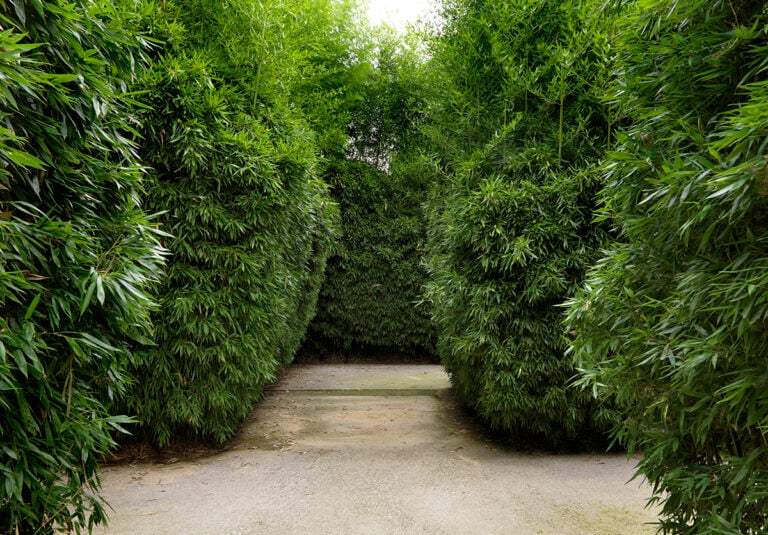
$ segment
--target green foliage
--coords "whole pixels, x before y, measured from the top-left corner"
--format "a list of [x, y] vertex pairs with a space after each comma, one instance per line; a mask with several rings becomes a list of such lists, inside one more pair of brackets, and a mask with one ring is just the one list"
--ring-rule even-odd
[[[319, 154], [332, 162], [345, 154], [349, 140], [347, 128], [354, 110], [366, 105], [367, 95], [361, 87], [371, 76], [371, 67], [367, 59], [370, 53], [371, 42], [367, 34], [360, 0], [300, 0], [281, 5], [286, 11], [286, 19], [291, 21], [288, 34], [272, 40], [279, 42], [288, 39], [292, 41], [292, 61], [297, 64], [296, 74], [290, 85], [291, 100], [302, 110], [302, 114], [314, 132]], [[285, 73], [273, 77], [277, 92], [286, 92]]]
[[129, 420], [109, 415], [107, 403], [125, 388], [124, 366], [130, 342], [147, 339], [151, 302], [146, 288], [160, 273], [163, 253], [137, 200], [141, 190], [141, 172], [131, 144], [127, 140], [133, 120], [125, 108], [126, 95], [120, 89], [132, 75], [133, 64], [141, 60], [140, 42], [122, 32], [121, 13], [106, 3], [29, 1], [0, 4], [0, 118], [0, 339], [0, 531], [4, 533], [52, 533], [54, 527], [78, 533], [104, 520], [105, 509], [98, 495], [97, 459], [115, 444], [111, 435]]
[[364, 162], [341, 161], [329, 174], [333, 180], [332, 191], [340, 206], [342, 234], [334, 256], [329, 260], [326, 278], [321, 291], [316, 318], [311, 323], [307, 351], [314, 353], [347, 352], [351, 350], [373, 350], [377, 353], [428, 356], [434, 353], [434, 333], [427, 308], [417, 306], [425, 279], [421, 261], [425, 236], [421, 205], [426, 189], [422, 183], [420, 189], [402, 179], [387, 175]]
[[584, 371], [582, 383], [593, 387], [600, 396], [615, 400], [628, 415], [615, 434], [622, 444], [645, 453], [637, 471], [654, 485], [654, 501], [662, 503], [661, 528], [666, 533], [765, 533], [768, 529], [768, 343], [768, 198], [766, 184], [766, 131], [768, 103], [768, 16], [764, 2], [692, 0], [687, 2], [643, 1], [623, 20], [617, 67], [624, 73], [613, 97], [632, 121], [606, 165], [605, 212], [620, 230], [622, 242], [611, 247], [589, 275], [583, 290], [570, 303], [568, 324], [575, 330], [574, 353]]
[[409, 168], [409, 162], [417, 161], [424, 142], [421, 128], [425, 120], [426, 101], [430, 91], [430, 72], [420, 51], [420, 43], [414, 34], [401, 36], [385, 27], [371, 33], [368, 56], [370, 65], [357, 87], [359, 98], [351, 110], [347, 127], [348, 143], [347, 157], [353, 160], [364, 161], [377, 168], [397, 176], [401, 171], [400, 167]]
[[354, 88], [367, 73], [366, 64], [359, 59], [366, 53], [359, 49], [366, 40], [360, 38], [360, 8], [356, 0], [248, 0], [191, 0], [179, 4], [179, 18], [184, 21], [188, 43], [206, 58], [217, 58], [217, 76], [247, 90], [249, 105], [254, 108], [259, 106], [288, 105], [298, 111], [312, 130], [317, 151], [328, 157], [342, 153], [346, 143], [345, 128], [349, 118], [349, 109], [359, 101], [359, 94]]
[[424, 97], [427, 90], [422, 63], [413, 44], [383, 30], [368, 36], [373, 42], [367, 46], [369, 66], [353, 89], [360, 96], [349, 109], [347, 131], [349, 138], [348, 154], [336, 156], [324, 174], [341, 209], [342, 232], [335, 254], [329, 262], [326, 280], [321, 291], [317, 317], [312, 323], [306, 352], [316, 354], [369, 350], [379, 354], [423, 357], [434, 355], [434, 331], [427, 306], [418, 306], [426, 275], [421, 263], [425, 238], [425, 224], [421, 208], [429, 187], [417, 163], [422, 142], [418, 128], [424, 116]]
[[286, 23], [275, 10], [267, 21], [246, 0], [227, 2], [228, 10], [219, 10], [217, 2], [193, 2], [149, 10], [149, 33], [176, 32], [140, 82], [148, 109], [142, 113], [142, 155], [152, 168], [148, 203], [174, 238], [168, 243], [172, 256], [160, 292], [161, 310], [155, 315], [156, 346], [143, 351], [132, 369], [137, 378], [126, 404], [158, 444], [164, 445], [174, 436], [193, 436], [221, 443], [231, 436], [261, 394], [263, 387], [292, 359], [312, 318], [330, 241], [332, 211], [326, 188], [316, 177], [316, 155], [311, 132], [269, 89], [269, 78], [296, 66], [287, 59], [269, 57], [287, 63], [267, 66], [254, 80], [253, 73], [267, 58], [262, 33], [246, 34], [244, 28]]
[[605, 227], [593, 223], [594, 197], [601, 184], [595, 165], [604, 152], [611, 127], [609, 110], [600, 102], [602, 87], [607, 83], [609, 54], [606, 22], [590, 13], [590, 6], [552, 0], [497, 2], [466, 2], [458, 0], [444, 6], [445, 26], [433, 44], [434, 57], [445, 78], [428, 127], [436, 155], [437, 186], [428, 205], [430, 281], [427, 292], [439, 330], [438, 351], [458, 393], [493, 427], [519, 438], [531, 438], [555, 446], [593, 430], [604, 431], [616, 420], [615, 410], [595, 404], [587, 393], [568, 387], [575, 372], [562, 337], [559, 305], [572, 293], [607, 237]]

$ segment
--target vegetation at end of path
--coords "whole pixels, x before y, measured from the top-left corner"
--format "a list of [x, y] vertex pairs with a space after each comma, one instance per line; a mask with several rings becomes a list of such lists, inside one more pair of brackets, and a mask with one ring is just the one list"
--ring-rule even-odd
[[339, 238], [329, 262], [319, 299], [317, 315], [311, 324], [303, 352], [307, 357], [320, 358], [363, 353], [401, 359], [435, 359], [435, 330], [422, 294], [427, 277], [422, 261], [426, 236], [426, 224], [421, 207], [430, 191], [430, 175], [422, 172], [421, 161], [424, 139], [421, 128], [425, 119], [426, 96], [429, 90], [429, 72], [416, 43], [380, 30], [372, 36], [375, 45], [367, 72], [355, 89], [360, 97], [350, 109], [348, 131], [350, 139], [346, 153], [328, 163], [324, 175], [341, 213]]

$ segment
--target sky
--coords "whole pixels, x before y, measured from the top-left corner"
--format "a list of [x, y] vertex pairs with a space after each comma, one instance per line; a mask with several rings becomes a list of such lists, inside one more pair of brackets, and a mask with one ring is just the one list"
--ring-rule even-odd
[[428, 13], [433, 4], [433, 0], [367, 0], [368, 6], [368, 14], [369, 18], [374, 25], [384, 22], [403, 32], [408, 22], [414, 22], [422, 15]]

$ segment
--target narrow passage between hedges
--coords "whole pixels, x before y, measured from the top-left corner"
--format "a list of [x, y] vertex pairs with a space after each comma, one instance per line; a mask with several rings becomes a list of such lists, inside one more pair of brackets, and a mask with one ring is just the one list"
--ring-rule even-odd
[[440, 366], [426, 365], [293, 366], [268, 393], [223, 452], [203, 458], [171, 464], [137, 464], [104, 468], [104, 494], [114, 509], [109, 528], [95, 531], [104, 534], [384, 534], [623, 534], [654, 533], [645, 523], [654, 521], [655, 515], [643, 508], [650, 489], [628, 482], [634, 465], [622, 455], [572, 455], [526, 454], [509, 451], [482, 434], [460, 407], [450, 391], [448, 378]]

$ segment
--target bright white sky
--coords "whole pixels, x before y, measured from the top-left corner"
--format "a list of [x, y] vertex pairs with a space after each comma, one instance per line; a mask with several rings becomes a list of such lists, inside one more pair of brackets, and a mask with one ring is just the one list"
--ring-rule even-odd
[[368, 14], [369, 18], [374, 25], [385, 23], [403, 32], [408, 22], [413, 23], [420, 17], [428, 13], [434, 5], [433, 0], [367, 0], [368, 6]]

